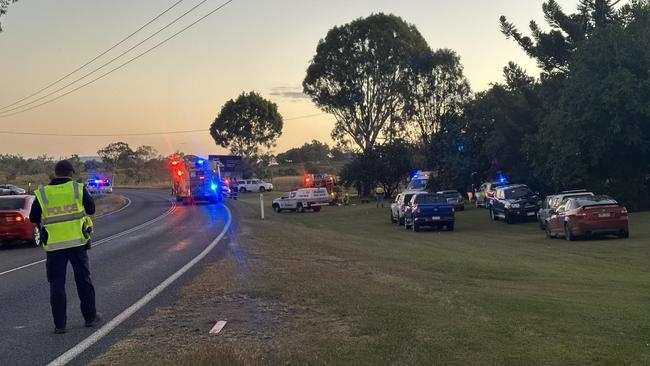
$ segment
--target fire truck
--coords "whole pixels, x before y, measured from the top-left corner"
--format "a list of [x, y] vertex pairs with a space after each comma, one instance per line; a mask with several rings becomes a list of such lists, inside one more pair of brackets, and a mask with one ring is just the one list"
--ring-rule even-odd
[[303, 188], [326, 188], [328, 193], [332, 199], [331, 204], [337, 204], [339, 197], [340, 189], [337, 184], [335, 176], [327, 174], [305, 174], [303, 178]]
[[173, 156], [169, 163], [171, 171], [172, 183], [172, 195], [175, 196], [177, 202], [181, 202], [184, 204], [191, 204], [200, 201], [206, 201], [212, 203], [221, 203], [223, 195], [223, 183], [220, 177], [219, 168], [207, 160], [197, 156], [191, 155], [187, 155], [181, 158]]

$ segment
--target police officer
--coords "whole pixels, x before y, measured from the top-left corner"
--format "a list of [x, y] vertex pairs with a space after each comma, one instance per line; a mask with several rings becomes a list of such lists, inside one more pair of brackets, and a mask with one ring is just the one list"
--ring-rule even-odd
[[86, 327], [93, 327], [101, 322], [95, 307], [95, 291], [90, 276], [88, 257], [86, 251], [89, 247], [88, 233], [83, 231], [88, 220], [87, 214], [92, 215], [95, 211], [95, 205], [91, 196], [81, 183], [73, 181], [72, 176], [75, 172], [71, 163], [64, 159], [55, 165], [55, 178], [46, 186], [40, 186], [35, 193], [36, 198], [33, 203], [30, 215], [31, 222], [39, 226], [41, 230], [42, 241], [46, 254], [46, 266], [47, 278], [50, 285], [50, 299], [56, 334], [66, 333], [66, 298], [65, 285], [67, 265], [69, 261], [72, 266], [81, 308]]

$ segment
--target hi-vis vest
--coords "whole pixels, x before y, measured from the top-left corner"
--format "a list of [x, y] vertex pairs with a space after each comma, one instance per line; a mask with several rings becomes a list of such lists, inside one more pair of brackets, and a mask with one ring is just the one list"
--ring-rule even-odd
[[76, 182], [71, 181], [63, 184], [57, 185], [40, 186], [35, 193], [42, 210], [41, 226], [47, 231], [47, 242], [44, 248], [47, 251], [52, 251], [70, 248], [84, 245], [87, 241], [83, 233], [83, 224], [85, 215], [85, 209], [83, 205], [83, 186]]

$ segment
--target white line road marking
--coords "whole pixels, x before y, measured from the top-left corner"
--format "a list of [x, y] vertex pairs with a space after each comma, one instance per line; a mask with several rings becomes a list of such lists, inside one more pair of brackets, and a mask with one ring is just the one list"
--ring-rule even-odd
[[[172, 202], [172, 205], [169, 210], [164, 213], [164, 214], [142, 224], [104, 239], [98, 241], [92, 244], [93, 248], [97, 246], [101, 245], [134, 232], [161, 220], [171, 214], [176, 208], [175, 202]], [[8, 270], [0, 272], [0, 276], [4, 275], [45, 262], [45, 258], [41, 260], [37, 261], [21, 266]]]
[[227, 322], [225, 321], [218, 321], [209, 332], [211, 334], [218, 334], [225, 326]]
[[132, 202], [128, 197], [124, 196], [121, 197], [123, 197], [128, 201], [126, 205], [117, 210], [106, 213], [102, 215], [100, 215], [96, 217], [91, 217], [95, 220], [111, 215], [118, 213], [126, 209], [130, 206]]
[[231, 213], [227, 206], [223, 206], [226, 210], [228, 218], [224, 227], [220, 234], [197, 256], [180, 269], [165, 280], [139, 300], [96, 331], [87, 338], [48, 364], [48, 366], [56, 366], [65, 365], [90, 347], [105, 336], [135, 313], [146, 305], [176, 280], [205, 257], [222, 239], [231, 225], [232, 219]]

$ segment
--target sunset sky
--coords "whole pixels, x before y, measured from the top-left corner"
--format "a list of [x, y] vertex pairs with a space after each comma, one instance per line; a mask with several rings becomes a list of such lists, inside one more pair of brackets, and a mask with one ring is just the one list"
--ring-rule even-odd
[[[96, 155], [97, 150], [111, 142], [124, 141], [135, 147], [144, 144], [151, 145], [164, 155], [176, 150], [203, 155], [226, 152], [214, 144], [207, 130], [224, 102], [245, 91], [255, 90], [275, 102], [286, 121], [283, 133], [274, 151], [280, 152], [316, 138], [329, 144], [333, 118], [327, 115], [298, 119], [290, 119], [320, 112], [310, 101], [299, 94], [307, 65], [314, 54], [317, 43], [331, 27], [377, 12], [393, 13], [416, 25], [432, 48], [451, 48], [460, 55], [473, 91], [485, 90], [491, 82], [501, 81], [501, 69], [510, 59], [522, 65], [532, 74], [538, 73], [533, 62], [510, 40], [505, 39], [499, 30], [498, 17], [503, 14], [525, 31], [531, 18], [542, 24], [541, 0], [460, 0], [456, 1], [410, 0], [236, 0], [220, 11], [154, 51], [101, 80], [48, 105], [18, 115], [0, 119], [0, 130], [43, 133], [80, 134], [113, 134], [205, 129], [205, 133], [147, 136], [79, 137], [55, 137], [0, 134], [0, 152], [33, 156], [45, 154], [58, 158], [75, 153], [83, 156]], [[0, 107], [10, 104], [56, 80], [105, 50], [171, 5], [177, 0], [117, 0], [113, 1], [49, 0], [21, 0], [9, 7], [8, 13], [0, 19], [4, 30], [0, 35]], [[91, 66], [97, 67], [148, 36], [200, 1], [186, 0], [168, 14]], [[181, 21], [137, 49], [142, 52], [224, 2], [209, 0]], [[574, 10], [577, 0], [559, 0], [566, 10]], [[116, 65], [138, 54], [134, 51], [118, 61]]]

